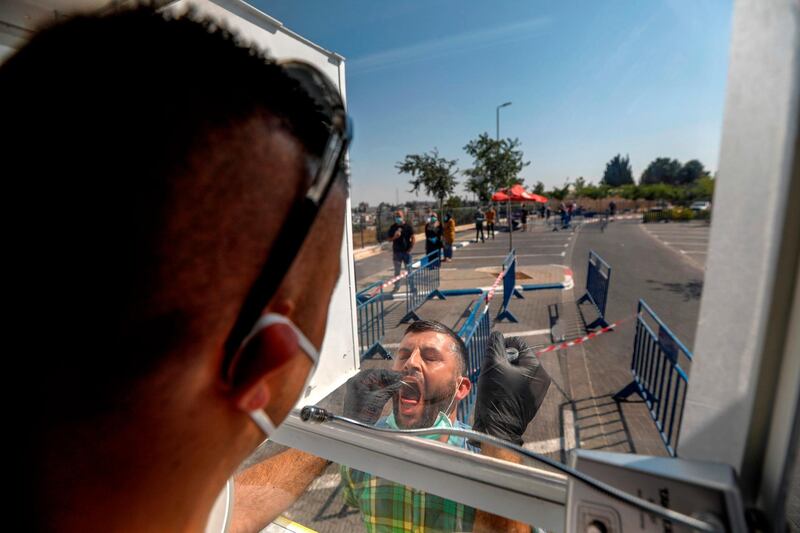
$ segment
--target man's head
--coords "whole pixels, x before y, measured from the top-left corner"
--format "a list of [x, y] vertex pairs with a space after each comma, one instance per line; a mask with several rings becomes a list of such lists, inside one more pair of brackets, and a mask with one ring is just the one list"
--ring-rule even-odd
[[405, 428], [431, 427], [440, 412], [444, 412], [449, 418], [454, 419], [457, 404], [470, 393], [471, 384], [467, 375], [467, 349], [462, 339], [449, 328], [440, 323], [433, 321], [421, 320], [413, 323], [407, 328], [395, 357], [393, 369], [403, 373], [405, 383], [393, 400], [393, 407], [398, 426]]
[[396, 223], [401, 224], [404, 222], [404, 214], [402, 210], [399, 210], [394, 213]]
[[[75, 447], [66, 444], [53, 456], [74, 480], [105, 459], [108, 476], [144, 473], [184, 447], [195, 446], [194, 460], [204, 453], [217, 453], [220, 472], [196, 471], [200, 480], [230, 475], [223, 470], [241, 459], [259, 438], [243, 410], [252, 406], [280, 405], [275, 411], [285, 413], [289, 395], [296, 399], [309, 365], [300, 354], [282, 358], [272, 339], [256, 339], [232, 368], [227, 368], [224, 347], [242, 307], [271, 254], [279, 233], [295, 230], [286, 220], [289, 210], [303, 198], [311, 182], [306, 161], [320, 157], [330, 133], [314, 101], [282, 68], [253, 50], [238, 46], [233, 36], [213, 24], [167, 19], [151, 11], [139, 9], [100, 17], [77, 17], [41, 32], [0, 67], [6, 195], [15, 202], [4, 209], [12, 274], [6, 292], [15, 315], [15, 343], [29, 348], [11, 363], [11, 372], [31, 382], [24, 435], [38, 443], [55, 434], [75, 439]], [[317, 347], [321, 344], [329, 300], [337, 277], [346, 187], [343, 183], [333, 187], [292, 270], [269, 307], [291, 317]], [[94, 457], [83, 457], [80, 442], [106, 447]], [[309, 263], [315, 267], [315, 283], [305, 283]], [[190, 459], [174, 463], [174, 469], [191, 469]], [[125, 449], [113, 450], [124, 433], [128, 440]], [[102, 443], [93, 433], [103, 429]], [[217, 448], [202, 446], [215, 439]]]

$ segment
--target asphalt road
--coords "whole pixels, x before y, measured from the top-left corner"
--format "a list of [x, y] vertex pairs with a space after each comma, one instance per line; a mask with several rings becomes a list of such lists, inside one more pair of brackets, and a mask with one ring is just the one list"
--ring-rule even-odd
[[[691, 349], [694, 343], [704, 271], [685, 255], [653, 238], [648, 232], [649, 226], [635, 221], [617, 221], [609, 224], [604, 232], [600, 232], [598, 225], [585, 225], [580, 232], [573, 253], [572, 267], [575, 275], [576, 287], [584, 287], [589, 250], [595, 250], [612, 268], [609, 296], [606, 312], [607, 320], [611, 321], [627, 317], [635, 313], [638, 300], [643, 299], [672, 331]], [[632, 323], [628, 322], [623, 327], [633, 332]], [[624, 334], [619, 337], [633, 338]]]
[[[645, 301], [689, 349], [693, 346], [703, 283], [702, 253], [707, 242], [707, 229], [694, 229], [687, 225], [671, 224], [663, 228], [652, 228], [637, 221], [612, 221], [602, 232], [598, 223], [583, 224], [574, 230], [553, 232], [542, 226], [535, 226], [527, 233], [515, 232], [512, 236], [520, 267], [555, 264], [569, 266], [574, 272], [575, 290], [560, 292], [565, 309], [583, 294], [589, 250], [598, 253], [612, 268], [606, 315], [608, 322], [621, 321], [617, 329], [572, 349], [549, 354], [542, 360], [557, 383], [553, 388], [571, 397], [572, 408], [565, 411], [562, 396], [549, 398], [555, 406], [550, 421], [541, 414], [528, 430], [541, 440], [525, 445], [542, 453], [551, 453], [556, 460], [561, 441], [557, 436], [562, 423], [558, 414], [570, 413], [577, 432], [574, 440], [580, 447], [663, 455], [663, 447], [647, 411], [640, 402], [616, 404], [609, 398], [630, 380], [629, 366], [634, 332], [634, 316], [639, 298]], [[364, 530], [359, 513], [343, 505], [336, 466], [332, 466], [286, 514], [304, 525], [320, 531], [340, 532]], [[472, 243], [455, 251], [455, 262], [444, 264], [445, 269], [471, 269], [500, 265], [509, 248], [508, 233], [500, 233], [485, 243]], [[356, 274], [360, 285], [392, 274], [391, 253], [384, 252], [356, 263]], [[542, 301], [554, 294], [533, 292], [523, 300], [514, 300], [510, 308], [524, 320], [530, 320], [530, 314], [541, 311], [537, 298]], [[427, 303], [421, 308], [423, 314], [448, 312], [444, 323], [453, 323], [452, 313], [459, 314], [463, 303], [456, 297], [445, 302]], [[688, 235], [691, 228], [694, 246], [690, 247], [674, 239], [673, 235]], [[502, 324], [497, 327], [506, 330], [519, 325]], [[458, 237], [463, 241], [473, 235], [465, 232]], [[681, 252], [692, 249], [693, 255]]]
[[[659, 225], [645, 224], [632, 220], [611, 222], [602, 232], [598, 223], [581, 224], [574, 231], [566, 230], [555, 232], [540, 225], [533, 225], [527, 233], [513, 232], [512, 241], [517, 253], [518, 268], [533, 265], [560, 264], [571, 267], [575, 275], [576, 291], [584, 287], [589, 249], [595, 250], [613, 269], [606, 314], [609, 321], [635, 314], [638, 300], [642, 298], [689, 348], [693, 347], [704, 272], [702, 267], [708, 240], [708, 226], [702, 227], [679, 223]], [[470, 269], [499, 265], [509, 250], [508, 232], [498, 232], [495, 239], [480, 243], [471, 242], [468, 246], [455, 251], [453, 262], [442, 265], [446, 269]], [[391, 277], [393, 272], [391, 253], [388, 251], [355, 263], [357, 280], [371, 280]], [[466, 240], [474, 234], [465, 232], [459, 235], [457, 240]], [[674, 236], [683, 234], [685, 241], [677, 241]]]
[[692, 264], [701, 269], [705, 269], [710, 228], [710, 225], [704, 222], [695, 222], [691, 223], [656, 223], [641, 225], [646, 233], [668, 248], [684, 256]]

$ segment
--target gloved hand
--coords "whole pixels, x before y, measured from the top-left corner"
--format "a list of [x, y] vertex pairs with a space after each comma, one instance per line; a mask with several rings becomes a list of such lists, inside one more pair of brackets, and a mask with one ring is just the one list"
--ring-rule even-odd
[[378, 419], [386, 403], [401, 386], [402, 373], [386, 369], [364, 369], [346, 382], [346, 391], [343, 412], [344, 416], [369, 424], [374, 424]]
[[[528, 424], [535, 416], [550, 385], [551, 379], [530, 347], [519, 337], [504, 338], [501, 332], [494, 331], [491, 336], [482, 364], [479, 380], [478, 378], [474, 430], [482, 432], [521, 445], [523, 434]], [[506, 348], [515, 348], [519, 354], [515, 361], [510, 362], [506, 355]]]

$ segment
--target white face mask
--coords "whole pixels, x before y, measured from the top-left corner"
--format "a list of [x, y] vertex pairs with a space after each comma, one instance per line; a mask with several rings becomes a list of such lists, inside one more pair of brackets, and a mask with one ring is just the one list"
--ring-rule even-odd
[[[282, 315], [274, 313], [269, 313], [260, 317], [254, 326], [251, 332], [244, 340], [242, 344], [242, 349], [262, 330], [274, 325], [279, 324], [287, 326], [292, 330], [297, 337], [297, 343], [300, 349], [308, 356], [312, 363], [312, 365], [300, 394], [305, 391], [314, 373], [320, 357], [319, 352], [315, 347], [293, 322], [286, 317]], [[261, 409], [249, 411], [249, 416], [267, 437], [275, 433], [279, 425], [275, 425], [267, 413]]]

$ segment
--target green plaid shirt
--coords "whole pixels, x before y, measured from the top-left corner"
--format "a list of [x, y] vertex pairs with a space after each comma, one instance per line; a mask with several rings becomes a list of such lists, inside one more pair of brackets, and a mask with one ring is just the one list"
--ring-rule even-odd
[[[422, 533], [471, 531], [473, 526], [475, 510], [468, 506], [374, 476], [365, 472], [341, 466], [341, 472], [344, 497], [347, 504], [360, 510], [366, 529], [368, 533], [386, 533], [405, 532]], [[471, 449], [464, 438], [450, 437], [449, 444]], [[470, 426], [457, 422], [453, 426], [470, 430]], [[382, 427], [388, 426], [384, 417], [376, 425]]]

